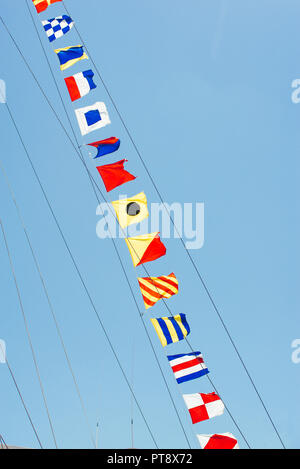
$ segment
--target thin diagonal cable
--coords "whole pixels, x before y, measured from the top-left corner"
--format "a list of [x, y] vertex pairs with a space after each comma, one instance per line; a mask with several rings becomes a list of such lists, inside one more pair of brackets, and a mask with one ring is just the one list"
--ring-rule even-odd
[[67, 365], [72, 376], [74, 384], [82, 409], [94, 448], [95, 444], [93, 433], [91, 429], [86, 409], [83, 398], [81, 394], [79, 386], [66, 347], [58, 322], [50, 297], [39, 263], [22, 216], [21, 212], [14, 193], [5, 170], [0, 159], [0, 169], [2, 173], [12, 200], [15, 206], [19, 220], [23, 229], [31, 254], [44, 291], [51, 315], [53, 319], [58, 336], [66, 359]]
[[[45, 199], [60, 233], [66, 247], [76, 270], [82, 284], [90, 301], [106, 338], [115, 357], [122, 372], [124, 378], [131, 392], [132, 390], [124, 370], [119, 359], [101, 319], [87, 287], [78, 267], [74, 257], [70, 249], [56, 217], [45, 191], [34, 166], [26, 147], [7, 102], [6, 101], [5, 105], [11, 118], [22, 145], [35, 176], [42, 191]], [[134, 398], [146, 426], [156, 447], [158, 448], [157, 443], [139, 404], [136, 397], [133, 393]], [[0, 19], [17, 48], [32, 74], [34, 75], [27, 62], [5, 24], [1, 16]], [[60, 120], [57, 115], [58, 119], [70, 141], [75, 148], [77, 150]], [[49, 105], [55, 114], [56, 112], [44, 92], [43, 93]], [[35, 79], [40, 88], [43, 91], [36, 78]]]
[[[107, 224], [110, 235], [110, 237], [113, 243], [116, 254], [118, 258], [126, 279], [132, 295], [134, 301], [143, 325], [145, 332], [147, 336], [153, 352], [162, 375], [168, 389], [169, 390], [169, 387], [166, 380], [158, 358], [151, 338], [145, 323], [143, 315], [140, 313], [139, 308], [126, 271], [117, 248], [115, 241], [112, 236], [110, 230], [108, 222]], [[249, 449], [250, 445], [236, 420], [227, 405], [226, 406], [223, 400], [223, 403], [231, 419], [240, 433]], [[169, 392], [170, 396], [173, 402], [174, 408], [182, 426], [185, 435], [188, 442], [188, 440], [176, 407], [173, 398], [171, 395], [170, 390]], [[219, 393], [216, 388], [211, 378], [206, 375], [214, 389], [219, 396]], [[170, 314], [173, 315], [170, 309], [163, 298], [163, 301]], [[97, 187], [104, 201], [107, 202], [103, 194], [98, 186]], [[148, 276], [150, 275], [144, 264], [142, 266]], [[106, 219], [106, 217], [101, 207], [103, 217]], [[100, 207], [100, 202], [97, 195], [96, 196]], [[194, 351], [189, 343], [188, 344], [192, 351]], [[121, 227], [121, 230], [124, 234], [124, 231]]]
[[[57, 91], [64, 109], [67, 118], [70, 126], [72, 130], [73, 136], [78, 148], [77, 153], [81, 160], [87, 172], [92, 188], [97, 200], [99, 206], [101, 207], [100, 202], [95, 189], [94, 182], [96, 183], [93, 179], [86, 165], [79, 146], [73, 126], [71, 122], [55, 77], [53, 72], [42, 42], [27, 2], [25, 1], [28, 9], [35, 29], [37, 35], [45, 57], [52, 77]], [[160, 365], [159, 360], [157, 356], [151, 339], [145, 326], [142, 318], [144, 328], [156, 360], [169, 395], [173, 405], [175, 411], [189, 448], [191, 447], [181, 419], [171, 393], [170, 389], [166, 380], [162, 369]], [[113, 243], [114, 247], [116, 253], [131, 293], [133, 299], [139, 315], [141, 318], [141, 315], [138, 304], [137, 302], [124, 266], [113, 238], [108, 224], [108, 228], [110, 233], [110, 237]], [[103, 217], [105, 217], [103, 210], [101, 208]], [[104, 201], [105, 199], [102, 193], [101, 194]]]
[[[88, 174], [94, 190], [96, 196], [100, 206], [100, 202], [95, 191], [95, 186], [100, 193], [103, 199], [107, 204], [107, 201], [104, 196], [101, 190], [93, 177], [89, 171], [81, 154], [81, 150], [79, 146], [75, 135], [75, 139], [78, 146], [78, 150], [73, 143], [71, 138], [68, 134], [67, 130], [63, 125], [59, 117], [58, 120], [72, 145], [75, 149]], [[112, 237], [111, 238], [114, 244], [115, 249], [118, 256], [125, 275], [127, 281], [130, 288], [135, 302], [136, 302], [135, 297], [133, 292], [126, 272], [122, 264], [121, 258], [119, 256], [116, 246]], [[26, 62], [25, 57], [24, 60], [32, 74], [35, 80], [39, 86], [48, 103], [55, 114], [56, 113], [44, 92], [40, 86], [34, 74]], [[240, 432], [246, 443], [249, 447], [249, 445], [247, 441], [236, 422], [231, 413], [227, 407], [228, 412], [230, 416]], [[47, 60], [48, 64], [55, 83], [56, 87], [62, 101], [62, 98], [60, 92], [55, 79], [50, 65], [48, 59]], [[64, 103], [62, 102], [74, 135], [74, 131], [66, 110]], [[151, 340], [143, 320], [142, 322], [150, 342]], [[116, 217], [109, 203], [108, 207], [113, 214], [115, 218]], [[149, 275], [147, 270], [143, 264], [144, 271]], [[45, 52], [42, 43], [41, 44], [45, 55]], [[155, 354], [154, 348], [152, 343], [151, 344]], [[156, 357], [157, 361], [160, 367], [157, 356]], [[138, 312], [139, 310], [138, 306], [137, 304]], [[162, 375], [163, 373], [161, 369]], [[163, 377], [165, 379], [164, 374]]]
[[[96, 187], [100, 193], [103, 200], [107, 203], [107, 201], [98, 185], [93, 177], [90, 173], [87, 167], [83, 157], [81, 153], [81, 149], [78, 144], [74, 130], [70, 120], [54, 75], [42, 43], [39, 36], [36, 26], [35, 29], [37, 34], [43, 51], [45, 56], [52, 76], [57, 90], [63, 105], [65, 111], [76, 142], [78, 147], [78, 149], [75, 147], [69, 135], [68, 137], [76, 151], [87, 172], [97, 199], [99, 205], [101, 205], [94, 187]], [[158, 358], [156, 355], [154, 347], [145, 325], [143, 318], [142, 317], [143, 326], [145, 329], [149, 341], [154, 353], [156, 359], [159, 366], [164, 380], [173, 403], [173, 405], [178, 417], [186, 438], [188, 442], [188, 440], [182, 423], [177, 410], [166, 381], [162, 370], [160, 366]], [[125, 276], [130, 289], [138, 311], [140, 316], [139, 309], [125, 269], [123, 265], [114, 241], [111, 235], [112, 242], [114, 243], [114, 248], [118, 257]], [[230, 415], [247, 444], [249, 446], [247, 441], [240, 430], [239, 426], [236, 423], [230, 411], [228, 409], [229, 415]], [[61, 122], [60, 119], [58, 119], [64, 130], [66, 134], [68, 132]], [[110, 205], [108, 205], [111, 212], [116, 217]], [[31, 16], [32, 20], [35, 26], [35, 24], [32, 15]], [[148, 272], [143, 265], [144, 269], [149, 276]], [[37, 82], [35, 75], [31, 72]], [[28, 7], [27, 1], [26, 3], [27, 7]], [[50, 105], [53, 110], [51, 103]], [[47, 100], [49, 99], [45, 96]], [[133, 250], [135, 248], [132, 246]]]
[[[184, 427], [183, 423], [176, 406], [175, 402], [168, 384], [164, 374], [153, 344], [152, 340], [150, 336], [142, 315], [139, 309], [138, 303], [137, 301], [128, 276], [115, 242], [113, 238], [108, 224], [107, 224], [110, 235], [110, 239], [112, 240], [113, 246], [120, 264], [129, 288], [139, 316], [148, 339], [151, 348], [158, 366], [170, 398], [175, 412], [186, 440], [189, 448], [191, 448], [191, 446]], [[102, 209], [96, 190], [95, 192], [94, 181], [91, 181], [93, 189], [94, 189], [98, 204], [101, 208], [102, 214], [105, 219], [107, 219]], [[104, 196], [102, 195], [103, 200], [105, 200]]]
[[[73, 255], [69, 247], [49, 200], [34, 166], [14, 118], [7, 102], [6, 101], [5, 105], [14, 125], [16, 131], [18, 135], [28, 160], [40, 187], [43, 193], [44, 197], [53, 217], [62, 238], [70, 256], [76, 271], [84, 288], [106, 338], [119, 366], [123, 376], [132, 394], [146, 426], [157, 449], [158, 446], [153, 434], [132, 388], [111, 341], [98, 312], [83, 278]], [[56, 117], [71, 144], [78, 154], [81, 156], [78, 150], [74, 144], [65, 127], [44, 91], [27, 61], [25, 57], [1, 16], [0, 15], [0, 20], [12, 41], [33, 78], [44, 97], [46, 101]]]
[[[256, 394], [260, 401], [275, 432], [284, 449], [285, 447], [284, 443], [276, 426], [252, 377], [245, 362], [242, 357], [234, 340], [210, 292], [202, 275], [201, 274], [184, 242], [172, 217], [170, 212], [163, 201], [162, 196], [134, 140], [115, 101], [110, 92], [107, 86], [84, 41], [75, 23], [74, 27], [79, 37], [89, 56], [89, 58], [93, 64], [97, 72], [103, 86], [120, 120], [137, 154], [165, 210], [180, 240], [183, 247], [186, 252], [201, 283], [229, 339], [253, 387]], [[64, 1], [62, 1], [66, 11], [70, 17], [69, 11]]]
[[24, 150], [31, 167], [35, 175], [37, 181], [41, 189], [46, 202], [50, 211], [61, 236], [67, 250], [77, 273], [97, 318], [103, 332], [106, 338], [112, 352], [116, 360], [129, 389], [133, 396], [136, 404], [140, 412], [142, 417], [151, 437], [154, 444], [158, 449], [158, 445], [144, 414], [132, 388], [120, 361], [116, 351], [111, 341], [104, 325], [101, 319], [97, 309], [84, 280], [70, 248], [54, 212], [51, 204], [49, 200], [34, 166], [19, 130], [17, 126], [12, 113], [7, 103], [5, 105], [8, 112], [10, 116], [14, 126]]
[[[251, 449], [251, 447], [246, 437], [232, 413], [225, 402], [221, 397], [223, 403], [225, 408], [234, 424], [238, 430], [246, 444], [249, 449]], [[220, 398], [221, 394], [218, 390], [209, 374], [205, 375], [208, 380], [216, 393]], [[195, 353], [195, 351], [187, 337], [184, 337], [184, 339], [192, 353]], [[164, 299], [163, 298], [163, 302], [166, 308], [171, 316], [174, 317], [174, 316], [169, 307]], [[202, 363], [198, 363], [201, 365], [202, 369], [204, 369], [204, 367]]]
[[41, 449], [43, 449], [43, 447], [39, 437], [36, 429], [24, 400], [24, 399], [20, 390], [19, 385], [18, 385], [12, 369], [10, 364], [7, 358], [7, 356], [4, 350], [3, 349], [1, 342], [0, 341], [0, 345], [2, 352], [3, 356], [5, 356], [6, 365], [7, 365], [9, 372], [21, 401], [23, 407], [26, 413], [28, 419], [36, 438]]
[[37, 362], [36, 355], [31, 338], [31, 337], [27, 320], [25, 313], [21, 296], [13, 264], [3, 224], [0, 218], [0, 223], [4, 241], [9, 261], [12, 275], [14, 280], [20, 307], [22, 314], [26, 332], [33, 359], [34, 364], [42, 395], [46, 412], [52, 435], [56, 449], [58, 448], [55, 434], [45, 393], [40, 374], [39, 367]]
[[[237, 421], [228, 407], [225, 403], [223, 399], [222, 400], [223, 404], [229, 415], [231, 419], [241, 435], [249, 449], [251, 449], [251, 447], [245, 435], [241, 429], [240, 426]], [[215, 385], [211, 377], [207, 374], [206, 373], [206, 377], [210, 383], [214, 390], [219, 396], [220, 397], [221, 395]], [[162, 301], [169, 314], [174, 318], [174, 315], [171, 310], [167, 303], [165, 298], [161, 297]], [[184, 339], [192, 353], [195, 353], [195, 349], [194, 349], [189, 341], [185, 335]], [[144, 270], [148, 276], [149, 279], [151, 279], [150, 275], [147, 269], [143, 263], [142, 268], [143, 266]], [[154, 282], [152, 282], [152, 284], [157, 291], [158, 294], [159, 292], [158, 288]], [[203, 364], [202, 363], [201, 366], [203, 370], [204, 368]]]
[[[81, 156], [80, 149], [77, 149], [63, 124], [52, 105], [48, 98], [41, 87], [34, 73], [31, 69], [20, 49], [11, 34], [3, 20], [1, 16], [0, 18], [12, 40], [24, 61], [37, 84], [42, 93], [58, 120], [69, 140], [79, 156], [87, 171], [90, 178], [92, 178], [88, 170], [82, 157]], [[171, 394], [158, 360], [158, 358], [156, 355], [156, 359], [169, 393], [171, 400], [172, 398], [174, 408], [176, 412], [189, 447], [190, 445], [181, 420]], [[59, 88], [58, 88], [50, 65], [47, 59], [47, 61], [50, 69], [55, 83], [59, 93]], [[123, 268], [124, 273], [126, 277], [127, 275], [125, 270], [123, 266]], [[67, 115], [68, 115], [63, 102], [63, 106]], [[155, 353], [154, 348], [152, 343], [151, 345], [154, 353]], [[147, 335], [148, 335], [148, 331], [146, 329], [145, 325], [144, 325]], [[134, 300], [135, 300], [134, 294], [131, 289]], [[68, 118], [71, 127], [72, 129], [72, 124]], [[127, 278], [128, 284], [130, 285], [128, 277]], [[32, 167], [33, 167], [32, 161], [31, 163]], [[37, 176], [36, 170], [35, 172], [36, 176]], [[116, 253], [117, 251], [116, 247], [115, 245]], [[151, 340], [149, 335], [149, 340]], [[100, 205], [99, 198], [98, 200]]]
[[[26, 0], [24, 0], [37, 36], [45, 58], [51, 75], [65, 113], [67, 119], [75, 142], [77, 143], [77, 148], [69, 135], [67, 130], [63, 124], [60, 120], [58, 115], [55, 111], [47, 97], [40, 86], [32, 70], [30, 70], [31, 74], [34, 76], [35, 80], [55, 115], [63, 129], [73, 147], [82, 161], [85, 167], [87, 168], [83, 159], [80, 147], [77, 140], [76, 134], [67, 110], [54, 74], [46, 52], [36, 25], [35, 21], [28, 3]], [[91, 183], [92, 184], [91, 176], [89, 171], [87, 170], [87, 173]]]

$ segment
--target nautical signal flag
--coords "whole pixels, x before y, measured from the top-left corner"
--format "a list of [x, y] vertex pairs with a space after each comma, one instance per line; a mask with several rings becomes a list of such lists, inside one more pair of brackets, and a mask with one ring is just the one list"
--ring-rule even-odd
[[202, 449], [239, 449], [238, 443], [236, 438], [230, 433], [226, 432], [227, 433], [217, 434], [208, 435], [202, 434], [198, 434], [197, 437], [199, 441], [200, 445]]
[[79, 61], [83, 59], [88, 59], [88, 57], [84, 51], [82, 45], [79, 45], [75, 46], [71, 46], [54, 50], [54, 51], [57, 55], [60, 63], [60, 67], [62, 71], [63, 71], [70, 67]]
[[136, 179], [136, 177], [124, 169], [124, 163], [129, 160], [124, 159], [114, 163], [106, 165], [98, 166], [97, 169], [102, 179], [104, 184], [107, 191], [108, 192], [121, 185], [132, 180]]
[[48, 20], [44, 20], [43, 19], [42, 24], [49, 40], [51, 42], [61, 37], [71, 30], [74, 24], [72, 18], [66, 15], [62, 15]]
[[77, 73], [64, 79], [69, 92], [70, 97], [72, 102], [88, 94], [91, 90], [96, 88], [96, 85], [93, 80], [94, 75], [93, 71], [90, 69], [85, 71]]
[[166, 254], [166, 247], [161, 241], [159, 236], [159, 232], [153, 232], [155, 233], [146, 234], [128, 238], [125, 239], [133, 262], [134, 267], [138, 266], [146, 262], [153, 261]]
[[159, 300], [163, 298], [169, 298], [174, 295], [178, 293], [178, 281], [174, 273], [167, 276], [153, 277], [146, 277], [138, 278], [139, 285], [141, 290], [146, 310], [151, 307]]
[[206, 375], [209, 371], [205, 364], [201, 353], [197, 351], [190, 353], [186, 354], [168, 355], [167, 357], [176, 379], [179, 384], [183, 382], [189, 381], [200, 377]]
[[113, 206], [117, 216], [120, 226], [123, 228], [135, 223], [139, 223], [143, 220], [147, 218], [149, 214], [147, 206], [147, 200], [146, 196], [144, 192], [140, 192], [140, 193], [130, 198], [124, 199], [120, 199], [116, 201], [111, 202]]
[[75, 112], [80, 130], [82, 135], [85, 135], [95, 130], [102, 128], [111, 123], [106, 106], [103, 102], [97, 102], [93, 105], [76, 109]]
[[48, 6], [59, 1], [63, 1], [61, 0], [32, 0], [34, 5], [35, 5], [37, 12], [38, 13], [40, 13], [44, 11], [48, 8]]
[[184, 339], [190, 332], [190, 328], [186, 318], [186, 314], [180, 314], [173, 316], [169, 317], [155, 318], [151, 318], [151, 321], [156, 331], [160, 341], [163, 347], [169, 344], [177, 342]]
[[215, 392], [207, 394], [200, 393], [190, 394], [184, 394], [183, 397], [186, 405], [189, 411], [193, 424], [218, 416], [222, 415], [225, 409], [225, 407], [222, 401], [218, 395]]
[[106, 139], [91, 143], [87, 145], [94, 146], [97, 150], [97, 155], [93, 158], [97, 158], [104, 155], [112, 153], [119, 149], [120, 145], [120, 139], [119, 139], [115, 137], [111, 137]]

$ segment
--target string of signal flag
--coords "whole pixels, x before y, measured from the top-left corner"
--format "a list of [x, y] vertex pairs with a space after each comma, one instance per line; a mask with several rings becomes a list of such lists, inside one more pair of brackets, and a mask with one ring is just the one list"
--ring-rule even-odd
[[[166, 254], [166, 248], [159, 237], [159, 233], [151, 233], [125, 239], [135, 267], [144, 263], [153, 261]], [[219, 396], [214, 392], [209, 394], [199, 393], [182, 395], [194, 424], [223, 414], [225, 407]], [[178, 293], [178, 281], [174, 273], [167, 276], [138, 278], [146, 309], [153, 306], [156, 302], [163, 298], [168, 298]], [[112, 204], [121, 227], [125, 228], [132, 224], [139, 223], [149, 216], [146, 195], [142, 192], [132, 197], [113, 201]], [[199, 351], [186, 354], [180, 354], [167, 356], [178, 383], [184, 382], [198, 378], [209, 372], [203, 361], [202, 355]], [[191, 331], [185, 314], [179, 314], [174, 316], [150, 319], [162, 345], [163, 346], [183, 340]], [[96, 104], [75, 109], [75, 113], [82, 136], [103, 128], [111, 123], [105, 102], [96, 102]], [[128, 161], [124, 159], [114, 163], [96, 167], [105, 187], [108, 192], [123, 184], [135, 179], [135, 176], [125, 170], [123, 165]], [[65, 82], [72, 102], [84, 97], [97, 87], [93, 79], [94, 75], [93, 70], [86, 70], [65, 78]], [[75, 24], [70, 16], [63, 15], [47, 20], [42, 20], [42, 24], [50, 43], [67, 34]], [[60, 64], [60, 68], [63, 72], [79, 61], [89, 59], [82, 44], [55, 49]], [[89, 143], [98, 150], [95, 159], [117, 151], [120, 147], [120, 139], [112, 137]], [[46, 9], [46, 3], [33, 0], [38, 13]], [[232, 436], [223, 435], [220, 441], [233, 440], [233, 447], [237, 447], [237, 440]], [[201, 446], [203, 441], [203, 436], [197, 435]]]
[[[138, 279], [146, 309], [154, 306], [157, 301], [166, 299], [178, 293], [178, 281], [174, 273], [158, 277], [139, 277]], [[166, 250], [157, 232], [125, 239], [135, 267], [153, 261], [166, 254]], [[220, 415], [224, 412], [225, 407], [219, 396], [215, 393], [197, 393], [183, 396], [193, 422], [196, 423]], [[142, 192], [132, 197], [111, 202], [122, 229], [134, 223], [138, 223], [149, 216], [146, 195]], [[168, 317], [152, 318], [151, 321], [163, 346], [183, 340], [190, 334], [190, 327], [185, 315], [179, 314]], [[167, 356], [178, 383], [195, 379], [208, 373], [201, 354], [193, 351], [192, 353]], [[91, 106], [86, 106], [75, 110], [80, 132], [84, 136], [95, 130], [101, 129], [111, 123], [106, 106], [103, 102], [97, 102]], [[108, 192], [123, 184], [136, 178], [124, 169], [124, 164], [128, 161], [124, 159], [109, 165], [98, 166], [97, 169]], [[64, 79], [72, 102], [82, 98], [95, 89], [96, 85], [93, 80], [94, 74], [90, 69], [68, 77]], [[42, 21], [44, 29], [50, 42], [55, 41], [69, 32], [75, 24], [67, 14], [62, 16]], [[80, 61], [88, 58], [83, 45], [77, 45], [54, 50], [59, 60], [62, 72]], [[214, 435], [198, 435], [200, 446], [206, 448], [216, 447], [237, 448], [237, 440], [230, 434], [216, 434]], [[95, 159], [117, 151], [120, 146], [120, 140], [115, 137], [111, 137], [87, 144], [98, 149]], [[32, 0], [38, 13], [46, 10], [48, 6], [62, 0]]]

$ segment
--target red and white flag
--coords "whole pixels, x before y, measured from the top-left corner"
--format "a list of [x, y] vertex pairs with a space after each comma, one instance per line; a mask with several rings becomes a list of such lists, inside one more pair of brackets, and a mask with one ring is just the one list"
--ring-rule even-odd
[[239, 449], [238, 443], [236, 439], [232, 434], [227, 432], [227, 433], [208, 435], [203, 434], [197, 435], [200, 445], [202, 449]]
[[223, 414], [225, 407], [222, 401], [218, 395], [215, 392], [207, 394], [200, 393], [190, 394], [184, 394], [183, 397], [189, 411], [193, 424], [215, 417]]

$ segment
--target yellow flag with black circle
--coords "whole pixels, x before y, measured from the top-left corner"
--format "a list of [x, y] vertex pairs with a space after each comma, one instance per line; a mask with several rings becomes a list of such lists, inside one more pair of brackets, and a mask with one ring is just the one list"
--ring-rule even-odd
[[140, 192], [140, 193], [132, 197], [124, 199], [120, 199], [116, 201], [111, 202], [113, 206], [117, 216], [119, 223], [122, 228], [125, 228], [130, 225], [135, 223], [139, 223], [143, 220], [147, 218], [149, 214], [147, 206], [147, 200], [146, 196], [144, 192]]

